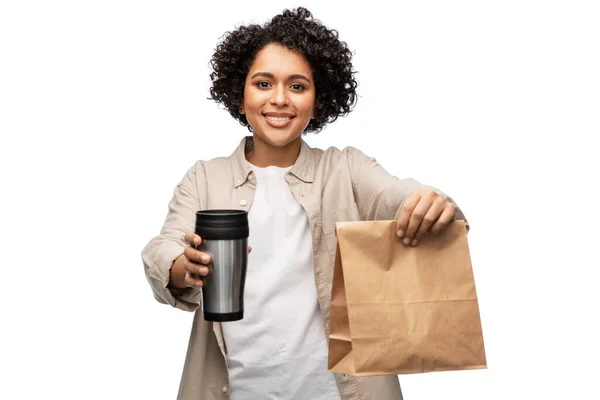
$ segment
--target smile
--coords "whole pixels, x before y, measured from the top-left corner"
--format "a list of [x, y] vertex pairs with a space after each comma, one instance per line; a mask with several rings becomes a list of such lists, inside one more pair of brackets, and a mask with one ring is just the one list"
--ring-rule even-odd
[[292, 116], [280, 116], [264, 115], [265, 118], [268, 124], [275, 127], [283, 127], [288, 125], [294, 117]]
[[271, 116], [267, 115], [266, 118], [272, 121], [284, 121], [289, 120], [293, 117], [279, 117]]

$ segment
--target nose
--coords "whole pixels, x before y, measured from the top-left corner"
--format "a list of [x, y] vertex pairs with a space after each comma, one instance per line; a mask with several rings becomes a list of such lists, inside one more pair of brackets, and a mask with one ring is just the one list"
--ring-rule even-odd
[[289, 99], [287, 95], [287, 91], [285, 85], [277, 85], [272, 92], [271, 103], [274, 105], [281, 107], [289, 104]]

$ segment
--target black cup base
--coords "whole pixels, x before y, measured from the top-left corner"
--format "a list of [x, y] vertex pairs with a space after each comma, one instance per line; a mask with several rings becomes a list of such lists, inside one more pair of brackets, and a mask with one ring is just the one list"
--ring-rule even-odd
[[235, 321], [243, 319], [243, 311], [238, 312], [228, 313], [214, 313], [204, 312], [204, 318], [206, 321], [221, 322]]

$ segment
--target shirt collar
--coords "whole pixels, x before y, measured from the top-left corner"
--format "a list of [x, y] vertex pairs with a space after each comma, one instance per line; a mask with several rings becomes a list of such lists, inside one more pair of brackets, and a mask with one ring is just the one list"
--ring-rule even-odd
[[[234, 183], [236, 188], [242, 185], [247, 181], [252, 169], [251, 165], [247, 160], [245, 154], [252, 149], [253, 143], [253, 136], [248, 136], [243, 139], [230, 157], [234, 176]], [[300, 154], [289, 172], [299, 179], [307, 183], [312, 183], [314, 179], [314, 155], [312, 150], [305, 141], [301, 137], [301, 147]]]

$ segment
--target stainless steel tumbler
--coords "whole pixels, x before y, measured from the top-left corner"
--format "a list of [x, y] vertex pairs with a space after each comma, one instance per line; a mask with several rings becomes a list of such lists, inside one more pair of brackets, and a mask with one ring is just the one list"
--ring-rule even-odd
[[196, 220], [195, 231], [202, 239], [202, 243], [196, 248], [207, 253], [211, 256], [210, 273], [204, 278], [205, 284], [202, 290], [204, 320], [210, 321], [234, 321], [243, 319], [244, 305], [244, 291], [247, 265], [249, 228], [247, 211], [239, 210], [205, 210], [196, 212]]

